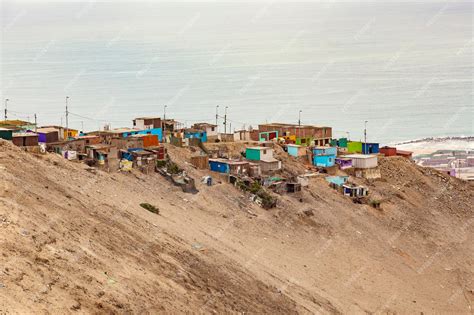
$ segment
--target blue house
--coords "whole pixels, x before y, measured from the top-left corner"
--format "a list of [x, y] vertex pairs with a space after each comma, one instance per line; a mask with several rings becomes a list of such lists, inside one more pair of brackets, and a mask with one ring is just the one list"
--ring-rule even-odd
[[362, 143], [362, 153], [365, 154], [378, 154], [379, 152], [379, 143]]
[[200, 139], [202, 143], [203, 142], [207, 142], [207, 134], [205, 131], [193, 129], [186, 129], [184, 132], [184, 137], [188, 139]]
[[314, 147], [313, 150], [313, 165], [314, 165], [318, 167], [331, 167], [335, 165], [335, 162], [337, 154], [337, 148], [335, 147]]
[[211, 171], [222, 173], [229, 173], [229, 165], [225, 162], [221, 160], [217, 159], [209, 159], [209, 166]]
[[157, 135], [160, 142], [162, 142], [163, 133], [162, 132], [162, 128], [150, 128], [152, 129], [147, 129], [136, 131], [130, 131], [124, 132], [122, 136], [125, 138], [130, 136], [139, 134], [146, 135]]

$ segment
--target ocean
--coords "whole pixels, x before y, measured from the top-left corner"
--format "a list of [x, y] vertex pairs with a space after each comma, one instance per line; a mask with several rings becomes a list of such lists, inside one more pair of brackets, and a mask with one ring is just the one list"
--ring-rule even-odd
[[162, 115], [166, 104], [166, 117], [178, 119], [187, 126], [199, 121], [215, 122], [216, 105], [222, 117], [227, 106], [229, 129], [255, 127], [261, 122], [281, 122], [296, 123], [301, 109], [301, 123], [332, 126], [334, 138], [349, 135], [352, 140], [362, 139], [366, 120], [368, 141], [387, 143], [429, 137], [474, 136], [473, 75], [473, 4], [469, 2], [370, 2], [354, 3], [337, 1], [292, 3], [275, 1], [257, 2], [208, 2], [168, 3], [148, 1], [101, 2], [91, 1], [66, 3], [61, 1], [43, 2], [3, 1], [1, 9], [1, 96], [8, 99], [9, 118], [30, 119], [37, 113], [39, 125], [65, 123], [65, 97], [69, 95], [70, 127], [94, 131], [108, 123], [113, 127], [131, 126], [133, 117]]

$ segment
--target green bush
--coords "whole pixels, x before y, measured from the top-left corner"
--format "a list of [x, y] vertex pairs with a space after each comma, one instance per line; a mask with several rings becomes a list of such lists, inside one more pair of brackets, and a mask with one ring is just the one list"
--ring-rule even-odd
[[153, 213], [158, 214], [159, 214], [159, 209], [152, 205], [148, 203], [141, 203], [140, 206], [145, 209]]

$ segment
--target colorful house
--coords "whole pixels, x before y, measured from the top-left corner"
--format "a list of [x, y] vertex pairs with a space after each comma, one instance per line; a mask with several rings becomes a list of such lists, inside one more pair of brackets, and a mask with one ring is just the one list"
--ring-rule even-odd
[[337, 186], [341, 186], [345, 184], [348, 181], [349, 177], [350, 176], [328, 176], [330, 177], [326, 177], [326, 181], [327, 181], [331, 184], [333, 184]]
[[337, 149], [334, 147], [314, 147], [312, 151], [313, 151], [313, 165], [317, 166], [318, 167], [331, 167], [335, 165], [335, 161], [337, 154]]
[[79, 135], [79, 131], [74, 129], [70, 129], [70, 128], [68, 129], [64, 129], [64, 139], [74, 138], [78, 136]]
[[387, 157], [390, 156], [396, 156], [397, 154], [397, 149], [394, 147], [385, 146], [381, 148], [380, 148], [379, 152], [385, 156]]
[[340, 138], [338, 139], [332, 139], [331, 142], [331, 146], [343, 148], [347, 148], [348, 143], [348, 139], [346, 138]]
[[36, 132], [37, 132], [38, 136], [38, 141], [41, 143], [49, 143], [58, 142], [60, 139], [60, 137], [58, 129], [54, 128], [38, 128]]
[[12, 129], [4, 128], [0, 128], [0, 138], [6, 140], [12, 140], [13, 136], [13, 131]]
[[306, 147], [298, 145], [292, 144], [288, 144], [287, 147], [287, 151], [289, 155], [296, 157], [305, 156], [306, 154]]
[[273, 149], [266, 147], [250, 147], [246, 149], [246, 159], [252, 161], [257, 161], [260, 167], [261, 172], [264, 173], [276, 171], [281, 169], [281, 162], [273, 157]]
[[229, 165], [222, 159], [209, 159], [209, 167], [211, 171], [222, 173], [229, 173]]
[[308, 146], [313, 145], [314, 139], [313, 137], [297, 137], [296, 140], [295, 144], [303, 146]]
[[340, 158], [336, 158], [335, 162], [339, 167], [342, 170], [347, 169], [352, 167], [352, 159], [344, 157], [338, 157]]
[[218, 126], [214, 124], [206, 123], [197, 123], [192, 126], [193, 129], [205, 131], [208, 141], [212, 141], [218, 139], [219, 134], [218, 131]]
[[246, 159], [249, 160], [257, 161], [264, 160], [269, 160], [273, 159], [273, 149], [265, 147], [248, 147], [250, 148], [246, 148]]
[[205, 131], [189, 128], [191, 129], [186, 129], [184, 132], [184, 138], [187, 139], [200, 139], [202, 143], [203, 142], [207, 142], [207, 134]]
[[124, 137], [124, 138], [136, 135], [155, 135], [158, 137], [158, 141], [162, 142], [162, 136], [163, 136], [162, 132], [162, 128], [150, 128], [152, 129], [136, 130], [129, 130], [123, 133], [122, 137]]
[[13, 144], [22, 147], [34, 146], [38, 146], [38, 134], [32, 133], [18, 133], [13, 135], [12, 140]]
[[350, 153], [362, 153], [362, 142], [353, 141], [349, 141], [347, 144], [347, 152]]
[[264, 131], [259, 133], [259, 141], [270, 141], [279, 137], [279, 132], [277, 131]]
[[30, 130], [34, 130], [36, 126], [36, 124], [30, 122], [19, 120], [3, 120], [1, 121], [0, 122], [0, 127], [11, 129], [20, 130], [25, 130], [23, 131]]
[[374, 168], [378, 166], [378, 160], [377, 155], [354, 154], [350, 155], [347, 155], [344, 157], [349, 158], [352, 160], [352, 164], [354, 168], [365, 169]]
[[362, 143], [362, 153], [365, 154], [378, 154], [379, 152], [379, 144], [377, 143]]

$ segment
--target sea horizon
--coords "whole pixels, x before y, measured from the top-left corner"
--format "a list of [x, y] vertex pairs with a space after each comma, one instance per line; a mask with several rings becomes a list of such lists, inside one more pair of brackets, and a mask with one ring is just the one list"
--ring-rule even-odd
[[348, 4], [270, 2], [266, 3], [194, 3], [184, 6], [179, 3], [144, 3], [140, 6], [130, 3], [77, 2], [73, 3], [51, 2], [36, 3], [9, 1], [2, 6], [1, 89], [2, 100], [8, 97], [9, 118], [30, 119], [37, 113], [39, 125], [60, 124], [65, 122], [65, 97], [69, 96], [70, 128], [96, 130], [109, 123], [112, 128], [131, 126], [133, 118], [141, 116], [163, 116], [166, 104], [166, 116], [181, 121], [187, 127], [198, 121], [214, 122], [218, 104], [221, 131], [225, 106], [230, 129], [241, 129], [267, 122], [297, 123], [300, 109], [302, 124], [313, 124], [333, 127], [333, 136], [363, 140], [364, 123], [367, 119], [367, 139], [374, 142], [395, 143], [430, 137], [474, 136], [472, 77], [467, 69], [473, 69], [471, 15], [472, 3], [460, 2], [446, 4], [435, 2], [420, 3]]

